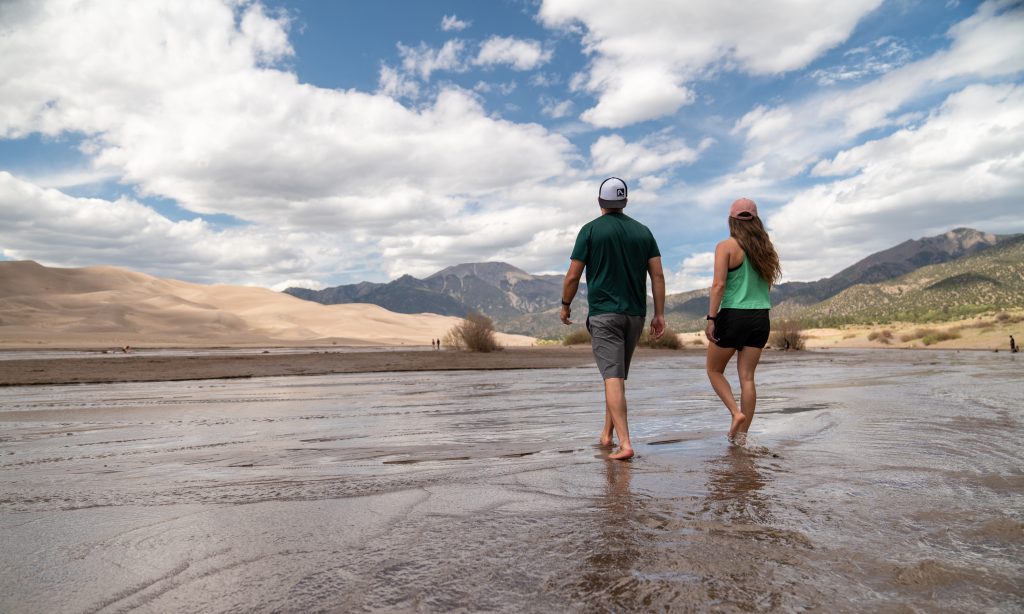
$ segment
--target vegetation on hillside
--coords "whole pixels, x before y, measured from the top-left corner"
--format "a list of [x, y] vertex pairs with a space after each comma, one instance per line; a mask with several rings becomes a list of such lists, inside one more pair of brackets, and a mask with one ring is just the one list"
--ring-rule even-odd
[[810, 326], [834, 326], [846, 324], [885, 324], [898, 321], [923, 323], [951, 321], [979, 314], [1024, 306], [1024, 240], [1013, 240], [973, 255], [943, 263], [924, 267], [906, 275], [881, 283], [854, 286], [825, 301], [802, 309], [790, 310], [790, 314], [799, 316]]

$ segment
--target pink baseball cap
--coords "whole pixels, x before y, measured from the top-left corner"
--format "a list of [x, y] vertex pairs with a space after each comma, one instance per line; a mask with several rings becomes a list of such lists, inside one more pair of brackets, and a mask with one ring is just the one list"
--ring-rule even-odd
[[740, 219], [748, 219], [758, 217], [757, 207], [755, 202], [747, 198], [740, 198], [733, 202], [730, 208], [729, 217]]

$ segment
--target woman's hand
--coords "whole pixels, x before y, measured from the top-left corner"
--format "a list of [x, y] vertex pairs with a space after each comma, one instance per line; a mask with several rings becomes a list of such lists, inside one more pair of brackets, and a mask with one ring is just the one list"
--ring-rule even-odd
[[715, 336], [715, 323], [712, 321], [708, 321], [706, 325], [705, 331], [705, 335], [709, 342], [714, 342], [718, 339]]

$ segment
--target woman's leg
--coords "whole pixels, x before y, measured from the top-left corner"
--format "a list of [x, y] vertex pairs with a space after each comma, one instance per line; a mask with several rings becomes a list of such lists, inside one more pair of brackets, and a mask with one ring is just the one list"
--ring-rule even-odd
[[737, 367], [741, 388], [741, 406], [744, 420], [740, 428], [741, 432], [746, 433], [750, 427], [756, 406], [756, 389], [754, 375], [762, 353], [762, 348], [748, 347], [741, 349], [737, 362]]
[[732, 420], [728, 435], [731, 441], [744, 421], [744, 415], [737, 405], [730, 385], [724, 374], [725, 368], [736, 350], [729, 348], [723, 348], [711, 342], [708, 347], [706, 365], [707, 374], [713, 388], [732, 416]]

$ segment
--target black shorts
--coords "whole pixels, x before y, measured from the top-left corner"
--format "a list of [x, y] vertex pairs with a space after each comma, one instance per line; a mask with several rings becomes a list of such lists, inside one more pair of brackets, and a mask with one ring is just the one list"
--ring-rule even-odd
[[720, 347], [741, 350], [746, 347], [764, 348], [768, 340], [770, 332], [769, 309], [744, 309], [724, 308], [719, 311], [714, 322], [714, 329], [715, 343]]

